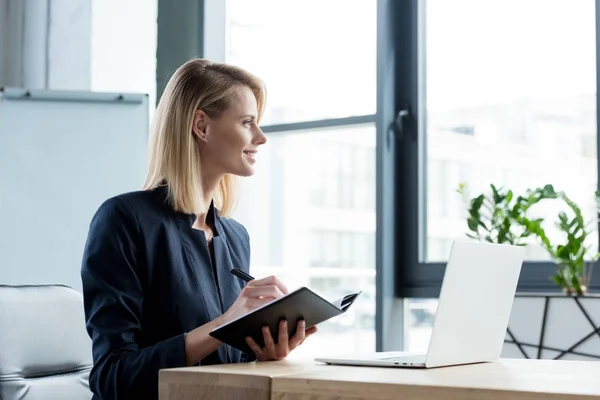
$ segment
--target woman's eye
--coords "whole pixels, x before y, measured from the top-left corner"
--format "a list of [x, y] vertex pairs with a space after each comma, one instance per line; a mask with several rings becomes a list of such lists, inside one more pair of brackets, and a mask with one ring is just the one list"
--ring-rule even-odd
[[252, 120], [246, 120], [245, 122], [244, 120], [244, 125], [250, 125], [252, 122]]

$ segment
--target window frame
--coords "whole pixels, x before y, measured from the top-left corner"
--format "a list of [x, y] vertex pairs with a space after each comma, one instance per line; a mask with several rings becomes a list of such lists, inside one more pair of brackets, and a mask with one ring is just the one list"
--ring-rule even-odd
[[[396, 259], [395, 266], [396, 288], [395, 295], [399, 298], [438, 298], [445, 270], [446, 262], [425, 262], [426, 257], [427, 195], [425, 180], [427, 169], [425, 150], [427, 141], [425, 111], [426, 100], [425, 95], [426, 82], [424, 77], [426, 69], [425, 51], [425, 24], [424, 11], [427, 0], [408, 0], [395, 4], [397, 10], [392, 11], [396, 16], [395, 33], [396, 43], [395, 50], [400, 59], [396, 73], [397, 85], [395, 116], [405, 107], [410, 110], [407, 127], [409, 131], [402, 135], [395, 129], [396, 144], [398, 151], [396, 162], [396, 192], [395, 207], [397, 211], [395, 245]], [[549, 278], [557, 268], [551, 261], [545, 262], [525, 261], [523, 266], [516, 292], [538, 292], [553, 293], [561, 291]], [[596, 50], [596, 93], [600, 92], [600, 0], [595, 0]], [[589, 289], [596, 292], [600, 287], [600, 274], [594, 274]], [[600, 120], [600, 103], [596, 94], [596, 113], [597, 127]], [[597, 128], [597, 160], [600, 160], [600, 132]], [[598, 188], [600, 191], [600, 163], [597, 163], [598, 181]], [[390, 123], [394, 119], [388, 118], [385, 122]], [[598, 227], [600, 232], [600, 221]]]

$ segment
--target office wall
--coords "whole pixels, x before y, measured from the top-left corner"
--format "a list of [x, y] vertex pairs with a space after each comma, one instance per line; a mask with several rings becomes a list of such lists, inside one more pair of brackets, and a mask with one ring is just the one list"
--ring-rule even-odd
[[91, 24], [91, 0], [52, 1], [48, 0], [0, 0], [0, 86], [24, 87], [34, 89], [88, 90], [90, 86], [90, 46]]

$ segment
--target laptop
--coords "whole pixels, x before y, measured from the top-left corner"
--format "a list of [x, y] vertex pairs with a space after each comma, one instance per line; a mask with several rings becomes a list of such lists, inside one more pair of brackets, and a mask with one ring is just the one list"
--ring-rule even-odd
[[445, 272], [432, 332], [427, 353], [378, 352], [369, 354], [359, 354], [343, 356], [315, 358], [315, 361], [337, 365], [430, 368], [438, 367], [496, 361], [500, 358], [524, 256], [524, 248], [519, 246], [469, 241], [454, 241]]

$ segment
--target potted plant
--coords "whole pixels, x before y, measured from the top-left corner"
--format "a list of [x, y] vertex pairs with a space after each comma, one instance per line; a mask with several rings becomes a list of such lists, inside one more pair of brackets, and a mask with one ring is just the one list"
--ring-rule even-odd
[[[550, 277], [567, 295], [585, 295], [589, 286], [593, 265], [600, 254], [592, 254], [586, 242], [590, 233], [579, 206], [563, 192], [557, 192], [552, 185], [527, 190], [524, 195], [515, 196], [511, 190], [498, 189], [494, 184], [490, 185], [491, 193], [487, 195], [483, 193], [473, 198], [469, 199], [466, 193], [466, 185], [460, 184], [458, 191], [467, 203], [467, 225], [468, 229], [467, 236], [474, 239], [497, 243], [505, 243], [524, 246], [531, 243], [531, 239], [536, 239], [548, 253], [557, 267], [556, 273]], [[554, 245], [543, 228], [544, 218], [531, 218], [529, 214], [532, 206], [546, 199], [561, 199], [573, 213], [572, 217], [563, 211], [559, 211], [556, 225], [565, 240]]]
[[[466, 202], [467, 214], [467, 236], [476, 240], [524, 246], [537, 243], [546, 251], [556, 266], [555, 273], [549, 277], [562, 290], [558, 293], [517, 293], [513, 306], [502, 355], [508, 357], [567, 359], [600, 359], [600, 341], [593, 342], [600, 330], [600, 320], [596, 321], [591, 317], [599, 307], [600, 296], [588, 293], [593, 264], [600, 255], [592, 252], [586, 241], [589, 237], [590, 231], [579, 206], [563, 192], [556, 191], [552, 185], [527, 190], [524, 194], [517, 196], [511, 191], [490, 184], [491, 191], [471, 198], [466, 194], [466, 187], [463, 183], [458, 190]], [[559, 239], [550, 238], [543, 226], [545, 219], [533, 217], [535, 204], [548, 201], [561, 201], [567, 210], [558, 212], [555, 222]], [[600, 209], [600, 191], [595, 195]], [[568, 335], [560, 328], [565, 326], [569, 327]]]
[[586, 295], [591, 277], [594, 262], [598, 259], [598, 253], [592, 254], [590, 248], [586, 242], [590, 232], [578, 206], [562, 192], [560, 197], [574, 214], [571, 218], [563, 211], [559, 212], [557, 225], [566, 238], [562, 243], [553, 245], [537, 219], [532, 221], [525, 219], [521, 222], [527, 231], [532, 232], [541, 242], [557, 266], [557, 273], [550, 278], [568, 295]]

